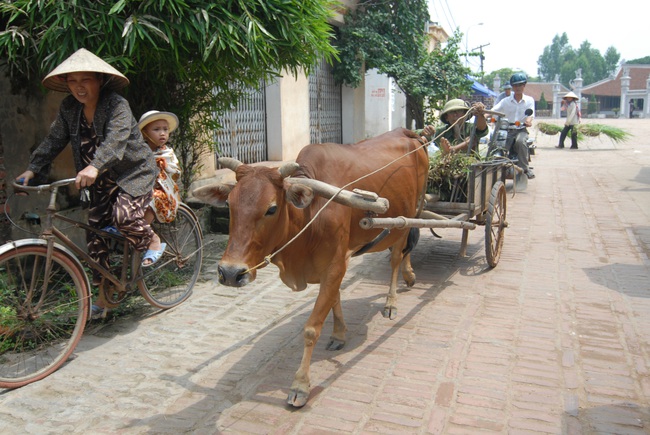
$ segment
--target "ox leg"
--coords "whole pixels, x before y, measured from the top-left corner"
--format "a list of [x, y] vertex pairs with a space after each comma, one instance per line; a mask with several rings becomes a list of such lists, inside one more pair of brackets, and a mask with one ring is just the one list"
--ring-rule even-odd
[[410, 259], [410, 253], [405, 255], [402, 261], [402, 276], [408, 287], [412, 287], [416, 281], [416, 276], [412, 267]]
[[332, 308], [333, 320], [333, 332], [327, 345], [327, 350], [335, 351], [343, 348], [346, 341], [345, 337], [347, 329], [346, 325], [344, 321], [340, 297], [340, 292], [339, 290], [337, 301]]
[[397, 318], [397, 297], [398, 277], [402, 260], [403, 260], [402, 247], [393, 246], [391, 253], [391, 257], [390, 262], [392, 271], [391, 276], [391, 282], [387, 298], [382, 315], [386, 318], [393, 319]]
[[309, 374], [311, 359], [314, 347], [320, 336], [324, 322], [330, 310], [342, 312], [340, 309], [340, 300], [339, 289], [345, 270], [345, 268], [335, 282], [326, 284], [322, 282], [321, 287], [312, 312], [303, 330], [304, 344], [303, 355], [300, 366], [296, 373], [289, 393], [287, 399], [287, 403], [295, 407], [301, 407], [305, 405], [309, 396], [310, 380]]

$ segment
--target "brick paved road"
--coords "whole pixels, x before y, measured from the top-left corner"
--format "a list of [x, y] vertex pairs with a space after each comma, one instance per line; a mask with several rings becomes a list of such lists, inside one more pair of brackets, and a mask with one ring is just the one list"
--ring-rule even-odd
[[[280, 284], [271, 266], [263, 271], [255, 284], [244, 289], [223, 288], [210, 279], [200, 284], [190, 301], [166, 313], [135, 316], [92, 327], [79, 345], [75, 359], [43, 381], [0, 394], [0, 430], [9, 433], [116, 433], [123, 434], [194, 433], [315, 434], [338, 433], [436, 433], [580, 434], [603, 433], [637, 434], [650, 433], [650, 138], [650, 120], [601, 120], [630, 130], [636, 137], [619, 146], [606, 139], [590, 139], [577, 151], [554, 149], [558, 137], [538, 136], [538, 152], [533, 161], [537, 176], [525, 191], [508, 198], [508, 228], [501, 261], [495, 270], [486, 269], [482, 229], [471, 232], [467, 258], [458, 258], [460, 230], [439, 230], [444, 239], [436, 239], [425, 229], [412, 261], [419, 280], [414, 288], [400, 290], [399, 318], [392, 322], [380, 316], [388, 281], [388, 258], [384, 252], [354, 259], [342, 287], [343, 306], [349, 329], [348, 342], [343, 352], [327, 352], [319, 342], [312, 361], [312, 394], [307, 405], [298, 411], [285, 407], [284, 401], [302, 351], [301, 329], [315, 298], [315, 286], [295, 295]], [[220, 246], [213, 243], [205, 274], [212, 277]]]

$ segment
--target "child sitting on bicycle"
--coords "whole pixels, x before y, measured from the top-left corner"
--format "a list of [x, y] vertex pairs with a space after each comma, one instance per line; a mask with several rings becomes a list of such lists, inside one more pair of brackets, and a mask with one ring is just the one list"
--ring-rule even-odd
[[[153, 152], [159, 170], [153, 192], [153, 197], [145, 212], [145, 218], [150, 224], [155, 217], [160, 223], [169, 223], [175, 219], [180, 199], [180, 194], [177, 182], [181, 172], [178, 159], [173, 150], [168, 144], [170, 134], [177, 128], [179, 123], [176, 115], [170, 112], [164, 112], [154, 110], [144, 113], [139, 121], [138, 126], [145, 140]], [[142, 265], [146, 267], [156, 262], [164, 250], [163, 242], [158, 251], [150, 249], [144, 256]]]

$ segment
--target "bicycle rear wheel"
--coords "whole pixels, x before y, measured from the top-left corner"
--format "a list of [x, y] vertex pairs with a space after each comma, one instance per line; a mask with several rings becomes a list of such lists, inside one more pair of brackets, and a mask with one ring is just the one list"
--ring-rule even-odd
[[53, 249], [50, 267], [47, 263], [47, 249], [44, 242], [29, 244], [9, 243], [0, 248], [0, 388], [16, 388], [44, 378], [64, 364], [74, 350], [82, 335], [88, 318], [89, 308], [89, 296], [86, 276], [79, 262], [72, 255], [57, 248]]
[[[180, 204], [175, 221], [163, 224], [154, 221], [152, 225], [155, 232], [167, 246], [164, 255], [154, 266], [140, 269], [144, 276], [137, 282], [142, 295], [150, 304], [158, 308], [165, 309], [171, 308], [181, 303], [189, 297], [199, 276], [202, 263], [202, 244], [203, 236], [199, 223], [191, 209], [184, 204]], [[138, 256], [134, 256], [134, 261], [139, 260]], [[134, 262], [133, 267], [139, 267]]]

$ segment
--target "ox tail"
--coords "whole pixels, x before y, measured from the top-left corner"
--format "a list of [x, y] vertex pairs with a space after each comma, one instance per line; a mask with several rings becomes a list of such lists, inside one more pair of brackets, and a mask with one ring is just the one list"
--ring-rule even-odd
[[[419, 240], [420, 234], [419, 228], [411, 228], [408, 233], [407, 244], [403, 251], [403, 255], [406, 255], [412, 251], [416, 246]], [[382, 240], [390, 233], [390, 229], [384, 229], [377, 237], [367, 244], [362, 247], [358, 250], [352, 254], [352, 258], [366, 253], [373, 247]]]
[[419, 228], [414, 227], [410, 229], [407, 240], [407, 244], [403, 251], [403, 255], [406, 255], [410, 253], [416, 246], [419, 240], [420, 236], [420, 232]]
[[390, 229], [384, 229], [379, 235], [375, 237], [372, 241], [365, 245], [351, 255], [354, 257], [361, 255], [367, 252], [378, 243], [382, 240], [390, 233]]

